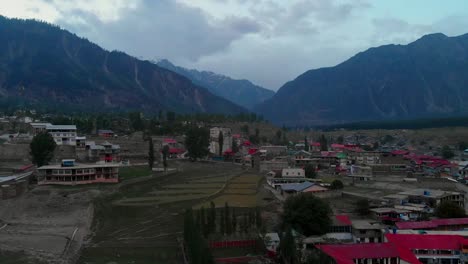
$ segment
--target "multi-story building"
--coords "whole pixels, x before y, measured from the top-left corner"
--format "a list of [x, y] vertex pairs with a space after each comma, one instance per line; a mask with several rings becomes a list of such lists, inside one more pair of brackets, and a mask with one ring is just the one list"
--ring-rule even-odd
[[408, 202], [418, 204], [424, 204], [434, 208], [442, 202], [446, 201], [450, 201], [455, 203], [464, 209], [465, 203], [465, 197], [463, 193], [457, 192], [440, 190], [428, 189], [415, 189], [399, 193], [399, 194], [408, 196]]
[[40, 133], [48, 131], [46, 129], [46, 128], [48, 125], [52, 125], [52, 124], [44, 122], [34, 122], [30, 124], [32, 128], [32, 134], [35, 135], [39, 134]]
[[76, 164], [74, 160], [62, 160], [61, 164], [55, 165], [47, 165], [38, 168], [39, 175], [38, 180], [39, 185], [53, 184], [60, 185], [73, 185], [97, 183], [119, 183], [119, 165], [114, 163], [96, 164]]
[[50, 134], [51, 134], [55, 141], [57, 145], [67, 145], [76, 146], [76, 138], [77, 134], [76, 131], [77, 129], [75, 125], [56, 125], [48, 124], [46, 127], [46, 131]]
[[222, 152], [233, 149], [232, 148], [232, 143], [233, 139], [231, 130], [230, 128], [214, 127], [210, 129], [210, 144], [209, 149], [212, 154], [219, 155], [220, 147], [219, 140], [219, 136], [221, 132], [223, 136]]

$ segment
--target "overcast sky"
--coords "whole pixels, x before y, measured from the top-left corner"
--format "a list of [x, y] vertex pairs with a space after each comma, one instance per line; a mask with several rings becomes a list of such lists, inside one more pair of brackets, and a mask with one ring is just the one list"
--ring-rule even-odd
[[180, 66], [217, 72], [236, 78], [248, 79], [269, 89], [276, 90], [286, 82], [295, 78], [306, 70], [335, 65], [370, 47], [393, 43], [404, 44], [415, 40], [425, 34], [439, 32], [452, 36], [468, 33], [468, 0], [243, 0], [55, 0], [1, 0], [0, 14], [8, 17], [35, 18], [57, 24], [110, 50], [120, 50], [143, 59], [155, 60], [165, 58]]

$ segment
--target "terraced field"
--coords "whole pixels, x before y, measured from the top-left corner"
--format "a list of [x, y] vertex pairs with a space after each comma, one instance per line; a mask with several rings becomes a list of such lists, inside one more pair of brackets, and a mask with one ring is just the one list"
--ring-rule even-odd
[[240, 167], [230, 164], [210, 164], [183, 162], [175, 163], [180, 172], [163, 176], [156, 176], [146, 181], [122, 186], [116, 194], [95, 201], [94, 235], [82, 253], [78, 263], [83, 264], [104, 264], [111, 263], [116, 264], [139, 263], [164, 264], [183, 263], [178, 239], [182, 237], [183, 223], [183, 213], [186, 208], [190, 208], [204, 200], [208, 200], [211, 195], [223, 190], [226, 180], [231, 180], [242, 172]]

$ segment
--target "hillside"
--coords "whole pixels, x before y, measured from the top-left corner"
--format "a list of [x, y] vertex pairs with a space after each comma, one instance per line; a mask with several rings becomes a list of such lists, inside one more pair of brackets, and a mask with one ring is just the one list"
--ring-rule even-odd
[[7, 107], [24, 106], [60, 110], [99, 111], [118, 111], [137, 110], [150, 113], [165, 110], [183, 113], [201, 112], [233, 114], [247, 110], [213, 94], [204, 88], [193, 84], [189, 79], [171, 71], [159, 67], [148, 61], [139, 60], [124, 53], [116, 51], [109, 52], [86, 40], [50, 24], [31, 20], [8, 19], [0, 16], [0, 106]]
[[251, 109], [256, 105], [270, 98], [274, 95], [274, 92], [254, 84], [247, 80], [238, 80], [222, 75], [207, 71], [200, 71], [192, 69], [188, 69], [173, 65], [169, 60], [161, 60], [156, 64], [159, 66], [170, 70], [180, 74], [190, 79], [196, 84], [206, 88], [212, 93], [229, 100], [237, 104], [245, 107]]
[[308, 71], [286, 84], [269, 100], [268, 100], [255, 109], [270, 120], [280, 124], [295, 125], [318, 125], [335, 124], [371, 120], [390, 120], [415, 118], [456, 116], [468, 113], [468, 43], [468, 34], [456, 37], [448, 37], [442, 34], [431, 34], [407, 45], [387, 45], [367, 50], [334, 67], [317, 69]]

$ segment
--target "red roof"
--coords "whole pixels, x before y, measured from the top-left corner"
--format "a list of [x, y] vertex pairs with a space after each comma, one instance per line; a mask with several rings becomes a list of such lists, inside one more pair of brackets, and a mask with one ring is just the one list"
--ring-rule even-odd
[[321, 146], [320, 142], [313, 142], [309, 144], [311, 145], [309, 146], [313, 146], [320, 147]]
[[256, 148], [250, 148], [248, 152], [248, 154], [252, 155], [253, 154], [257, 153], [258, 149]]
[[395, 244], [398, 248], [415, 249], [426, 249], [449, 250], [460, 250], [464, 244], [468, 243], [462, 236], [456, 235], [447, 235], [409, 234], [386, 234], [385, 236], [389, 242]]
[[393, 155], [408, 155], [409, 153], [409, 151], [405, 150], [395, 150], [390, 153]]
[[335, 144], [331, 144], [331, 148], [345, 148], [345, 145], [341, 144], [339, 144], [333, 143]]
[[241, 135], [239, 134], [233, 134], [232, 137], [237, 139], [241, 138]]
[[338, 221], [344, 225], [352, 225], [352, 223], [348, 215], [335, 215], [335, 217]]
[[248, 141], [244, 141], [243, 144], [245, 146], [250, 146], [253, 144], [251, 142], [247, 140]]
[[170, 138], [167, 138], [162, 141], [165, 143], [176, 143], [178, 142], [174, 139]]
[[170, 148], [169, 151], [170, 154], [180, 154], [185, 152], [185, 150], [180, 148]]
[[397, 228], [400, 229], [433, 229], [438, 227], [439, 226], [451, 226], [464, 225], [468, 225], [468, 218], [452, 218], [450, 219], [434, 219], [429, 221], [411, 222], [402, 222], [396, 223]]
[[360, 244], [354, 244], [332, 245], [317, 245], [317, 249], [318, 248], [331, 257], [334, 258], [337, 264], [355, 264], [354, 259], [373, 259], [395, 257], [399, 257], [399, 253], [396, 247], [389, 243], [362, 243]]

